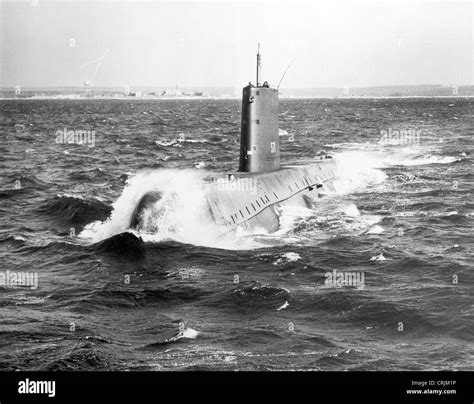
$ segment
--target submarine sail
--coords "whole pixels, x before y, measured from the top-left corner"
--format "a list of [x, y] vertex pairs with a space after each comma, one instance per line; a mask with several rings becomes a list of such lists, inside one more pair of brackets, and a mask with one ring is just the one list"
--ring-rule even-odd
[[280, 146], [278, 116], [278, 90], [269, 87], [266, 81], [261, 87], [260, 82], [261, 60], [260, 51], [257, 54], [257, 70], [256, 87], [250, 84], [243, 88], [242, 101], [241, 131], [240, 152], [239, 171], [254, 173], [276, 171], [280, 169]]

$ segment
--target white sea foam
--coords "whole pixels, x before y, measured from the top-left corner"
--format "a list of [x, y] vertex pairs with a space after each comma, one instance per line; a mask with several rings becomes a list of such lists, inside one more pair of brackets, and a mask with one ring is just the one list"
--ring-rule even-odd
[[289, 305], [288, 301], [284, 301], [286, 302], [281, 306], [278, 308], [277, 307], [277, 311], [279, 311], [287, 308]]
[[353, 203], [342, 204], [341, 210], [344, 214], [350, 217], [360, 217], [360, 212], [356, 205]]
[[200, 162], [196, 164], [195, 163], [195, 168], [198, 169], [200, 169], [206, 167], [206, 163], [202, 161]]
[[409, 158], [404, 160], [400, 160], [397, 165], [412, 166], [424, 165], [433, 164], [449, 164], [459, 160], [458, 158], [451, 156], [429, 155], [420, 156], [413, 158]]
[[372, 227], [365, 233], [370, 234], [380, 234], [384, 232], [385, 231], [381, 226], [377, 225], [376, 225]]
[[379, 253], [381, 254], [371, 257], [370, 261], [386, 261], [386, 259], [384, 255], [382, 254], [384, 253]]
[[[356, 169], [355, 173], [365, 173], [371, 179], [370, 169], [382, 168], [393, 166], [411, 166], [435, 164], [449, 164], [460, 160], [462, 156], [459, 157], [440, 155], [436, 145], [430, 147], [425, 144], [414, 144], [402, 146], [381, 145], [373, 142], [368, 142], [364, 143], [344, 143], [325, 145], [336, 148], [342, 148], [344, 151], [336, 153], [335, 155], [341, 168], [340, 172], [344, 174], [350, 173], [350, 169]], [[442, 138], [437, 141], [442, 143]]]
[[336, 179], [334, 183], [337, 194], [342, 195], [351, 193], [356, 190], [360, 190], [370, 185], [382, 183], [386, 180], [387, 175], [377, 167], [383, 166], [377, 156], [367, 152], [349, 151], [336, 154], [336, 160], [337, 166]]
[[301, 256], [297, 253], [292, 252], [288, 252], [280, 255], [280, 257], [272, 264], [276, 265], [283, 264], [281, 263], [288, 262], [295, 262], [301, 259]]
[[199, 332], [189, 327], [185, 329], [182, 334], [182, 338], [194, 339], [198, 336]]
[[183, 338], [190, 339], [195, 339], [199, 334], [199, 332], [191, 328], [187, 327], [182, 331], [180, 331], [178, 335], [175, 336], [168, 339], [167, 342], [173, 342]]
[[188, 139], [184, 134], [180, 134], [178, 138], [169, 140], [159, 140], [155, 141], [155, 144], [159, 146], [170, 147], [168, 146], [178, 147], [182, 147], [183, 143], [206, 143], [209, 141], [206, 139]]

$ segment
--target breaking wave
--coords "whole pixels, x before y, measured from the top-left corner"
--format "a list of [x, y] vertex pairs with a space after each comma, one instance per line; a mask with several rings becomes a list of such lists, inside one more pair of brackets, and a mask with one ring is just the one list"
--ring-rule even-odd
[[[169, 240], [198, 245], [222, 248], [230, 248], [234, 245], [233, 240], [222, 236], [222, 230], [212, 220], [208, 211], [207, 204], [204, 193], [200, 185], [203, 179], [204, 174], [195, 170], [158, 170], [139, 173], [129, 179], [125, 188], [118, 200], [114, 203], [112, 213], [107, 220], [94, 222], [87, 225], [81, 233], [79, 237], [96, 242], [106, 239], [120, 233], [129, 231], [131, 221], [135, 208], [146, 193], [155, 190], [159, 190], [162, 198], [155, 203], [156, 209], [149, 209], [144, 211], [144, 217], [146, 232], [136, 232], [146, 242], [159, 242]], [[247, 245], [240, 245], [241, 249], [252, 247]]]

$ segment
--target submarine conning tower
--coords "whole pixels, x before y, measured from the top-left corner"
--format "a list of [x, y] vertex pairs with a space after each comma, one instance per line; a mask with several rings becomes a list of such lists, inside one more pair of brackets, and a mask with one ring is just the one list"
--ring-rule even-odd
[[240, 155], [239, 168], [239, 172], [260, 173], [280, 170], [280, 148], [278, 114], [278, 89], [270, 88], [266, 81], [260, 85], [261, 67], [261, 62], [260, 49], [258, 49], [257, 60], [256, 85], [254, 87], [251, 83], [243, 88], [242, 103], [241, 130]]

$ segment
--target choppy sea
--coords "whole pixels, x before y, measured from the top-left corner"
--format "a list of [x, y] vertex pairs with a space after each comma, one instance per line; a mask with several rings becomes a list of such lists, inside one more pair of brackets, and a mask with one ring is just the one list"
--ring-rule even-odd
[[[0, 100], [1, 167], [0, 204], [0, 370], [474, 370], [473, 175], [474, 99], [419, 99], [338, 99], [280, 100], [281, 161], [288, 164], [313, 158], [323, 149], [338, 161], [337, 190], [318, 200], [312, 209], [287, 209], [280, 212], [281, 229], [273, 235], [259, 231], [220, 237], [218, 229], [202, 224], [200, 198], [188, 190], [207, 173], [234, 170], [238, 167], [240, 100]], [[138, 194], [149, 188], [176, 194], [175, 201], [161, 218], [156, 234], [141, 235], [126, 228]], [[364, 277], [363, 285], [327, 284], [328, 275], [350, 272]], [[61, 142], [61, 132], [87, 132], [82, 143]], [[15, 285], [8, 281], [22, 273], [29, 273], [38, 285]]]

